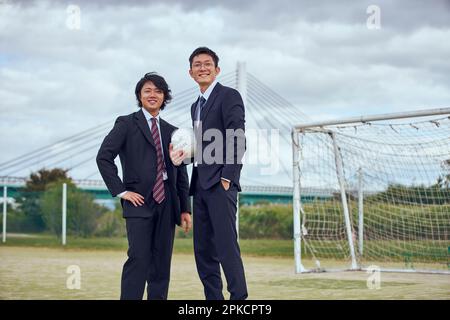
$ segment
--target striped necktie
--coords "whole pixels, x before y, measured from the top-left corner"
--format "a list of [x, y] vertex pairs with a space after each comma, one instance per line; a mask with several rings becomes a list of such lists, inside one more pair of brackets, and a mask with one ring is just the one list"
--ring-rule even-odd
[[197, 112], [196, 119], [198, 121], [200, 121], [201, 117], [201, 113], [204, 105], [206, 103], [206, 99], [202, 96], [200, 99], [199, 104], [197, 108]]
[[152, 123], [152, 129], [151, 131], [153, 139], [154, 140], [157, 153], [157, 172], [155, 184], [153, 188], [153, 197], [155, 201], [159, 204], [165, 199], [164, 185], [163, 178], [164, 165], [161, 146], [161, 142], [157, 124], [156, 118], [152, 117], [151, 119]]

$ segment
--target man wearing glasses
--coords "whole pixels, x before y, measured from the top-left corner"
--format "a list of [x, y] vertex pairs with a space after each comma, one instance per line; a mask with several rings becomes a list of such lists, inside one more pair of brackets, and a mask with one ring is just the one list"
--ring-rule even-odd
[[[198, 273], [203, 284], [206, 300], [220, 300], [224, 299], [222, 291], [223, 287], [220, 268], [222, 266], [227, 282], [227, 288], [230, 293], [230, 299], [235, 300], [246, 299], [248, 295], [244, 270], [237, 238], [236, 222], [237, 200], [237, 193], [241, 191], [239, 180], [242, 167], [242, 160], [245, 150], [245, 112], [242, 99], [238, 91], [222, 85], [216, 81], [216, 76], [221, 72], [218, 65], [219, 59], [215, 52], [205, 47], [201, 47], [194, 50], [189, 59], [190, 67], [189, 74], [199, 86], [199, 96], [197, 100], [191, 107], [191, 115], [197, 142], [196, 154], [193, 159], [193, 168], [189, 194], [193, 196], [194, 244], [195, 257]], [[174, 164], [179, 164], [184, 158], [183, 153], [171, 152], [171, 158]], [[214, 148], [208, 147], [209, 143], [214, 143]]]

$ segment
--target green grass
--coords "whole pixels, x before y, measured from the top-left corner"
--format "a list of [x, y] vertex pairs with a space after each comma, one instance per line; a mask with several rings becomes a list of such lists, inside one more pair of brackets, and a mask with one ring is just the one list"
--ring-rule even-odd
[[22, 237], [18, 237], [14, 236], [8, 237], [6, 243], [2, 243], [1, 246], [11, 246], [34, 247], [60, 248], [71, 249], [113, 250], [127, 250], [127, 238], [89, 238], [67, 237], [66, 246], [62, 246], [61, 238], [59, 238], [53, 235], [45, 234], [37, 234], [35, 235], [29, 235]]
[[[400, 262], [406, 259], [411, 259], [415, 262], [438, 262], [447, 263], [448, 256], [447, 256], [449, 242], [444, 241], [372, 241], [365, 241], [365, 253], [370, 255], [362, 258], [379, 259], [387, 259]], [[62, 246], [60, 238], [50, 234], [32, 234], [34, 235], [18, 236], [13, 235], [8, 236], [6, 244], [1, 243], [0, 246], [42, 247], [53, 248], [63, 248], [66, 250], [78, 250], [82, 249], [93, 250], [117, 250], [126, 251], [128, 246], [126, 237], [97, 237], [85, 238], [69, 236], [65, 247]], [[240, 246], [242, 254], [252, 256], [293, 257], [293, 240], [269, 239], [240, 239]], [[342, 242], [330, 241], [308, 240], [310, 248], [314, 248], [317, 257], [332, 259], [347, 259], [348, 253], [347, 245]], [[192, 238], [184, 238], [176, 237], [174, 244], [174, 253], [180, 253], [193, 254], [193, 242]], [[303, 241], [302, 243], [302, 257], [307, 259], [311, 257], [311, 253], [309, 249], [305, 248]]]
[[292, 257], [294, 248], [293, 241], [291, 240], [260, 239], [256, 240], [250, 239], [241, 239], [240, 244], [241, 252], [246, 255], [265, 256], [273, 256]]
[[[367, 280], [346, 280], [324, 279], [303, 279], [300, 281], [293, 281], [285, 280], [271, 281], [269, 282], [270, 286], [275, 287], [279, 287], [284, 288], [288, 287], [295, 288], [299, 290], [307, 289], [326, 290], [342, 290], [367, 289]], [[414, 285], [414, 283], [391, 281], [383, 284], [384, 287], [398, 287], [405, 286]]]
[[[240, 239], [241, 252], [246, 255], [263, 256], [279, 256], [292, 257], [293, 253], [293, 242], [290, 240], [258, 240]], [[127, 250], [128, 244], [126, 238], [108, 238], [100, 237], [90, 238], [68, 237], [64, 248], [68, 250], [73, 249], [108, 250]], [[62, 248], [61, 239], [53, 235], [45, 234], [39, 234], [37, 235], [31, 235], [24, 237], [20, 237], [14, 236], [8, 237], [6, 243], [1, 243], [0, 246], [6, 246], [37, 247]], [[174, 253], [193, 253], [193, 242], [192, 238], [176, 238], [174, 245]]]
[[[37, 248], [0, 245], [0, 259], [2, 268], [0, 268], [0, 299], [78, 300], [83, 299], [119, 299], [122, 268], [126, 260], [126, 252], [119, 250], [94, 250], [84, 249], [70, 250], [58, 248]], [[243, 259], [250, 299], [264, 300], [269, 299], [429, 299], [450, 299], [449, 276], [440, 274], [384, 273], [380, 275], [380, 289], [369, 289], [367, 285], [369, 274], [363, 271], [345, 272], [331, 272], [295, 274], [293, 259], [280, 257], [260, 257], [244, 255]], [[174, 254], [172, 260], [169, 298], [185, 301], [196, 299], [204, 299], [203, 287], [198, 275], [194, 256], [190, 254]], [[70, 265], [80, 266], [81, 289], [69, 290], [66, 283], [70, 276], [67, 271]], [[224, 297], [229, 297], [224, 284]]]

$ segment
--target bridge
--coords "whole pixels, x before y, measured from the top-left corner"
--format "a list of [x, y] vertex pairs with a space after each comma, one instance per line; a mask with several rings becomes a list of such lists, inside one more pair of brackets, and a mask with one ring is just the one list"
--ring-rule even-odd
[[[262, 176], [259, 172], [261, 165], [257, 164], [245, 165], [241, 179], [243, 191], [240, 195], [240, 204], [254, 204], [259, 202], [286, 203], [292, 203], [292, 174], [291, 129], [293, 125], [310, 120], [300, 110], [257, 78], [247, 71], [245, 63], [238, 63], [236, 70], [218, 77], [218, 81], [225, 85], [235, 88], [241, 93], [246, 109], [247, 130], [251, 129], [278, 130], [280, 139], [280, 148], [276, 159], [279, 163], [279, 171], [274, 175]], [[118, 115], [94, 127], [85, 129], [77, 133], [36, 149], [4, 162], [0, 164], [0, 186], [8, 186], [8, 196], [12, 196], [21, 190], [25, 184], [27, 175], [42, 168], [60, 168], [65, 169], [78, 187], [92, 194], [100, 201], [108, 201], [112, 199], [99, 174], [95, 161], [96, 154], [103, 139], [112, 127], [114, 120]], [[198, 92], [197, 85], [173, 95], [173, 100], [161, 114], [164, 119], [179, 127], [190, 127], [191, 122], [189, 109], [192, 102], [197, 98]], [[305, 201], [312, 199], [320, 195], [314, 194], [306, 195]]]

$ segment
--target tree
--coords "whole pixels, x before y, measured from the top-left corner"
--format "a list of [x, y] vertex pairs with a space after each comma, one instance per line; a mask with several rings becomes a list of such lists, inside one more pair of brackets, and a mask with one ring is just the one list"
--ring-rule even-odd
[[67, 183], [67, 233], [75, 236], [87, 237], [93, 235], [97, 227], [97, 219], [103, 215], [108, 209], [99, 205], [94, 202], [94, 197], [90, 194], [78, 189], [72, 181], [68, 180], [60, 180], [47, 186], [46, 192], [43, 194], [40, 205], [43, 218], [47, 227], [57, 235], [61, 235], [62, 219], [61, 210], [62, 188], [62, 183]]
[[443, 166], [448, 173], [447, 174], [445, 173], [439, 176], [436, 183], [436, 187], [439, 188], [443, 189], [447, 189], [447, 192], [450, 193], [450, 159], [443, 161]]
[[42, 195], [47, 188], [49, 184], [62, 180], [71, 181], [71, 178], [67, 176], [67, 170], [57, 168], [49, 170], [43, 168], [36, 172], [31, 174], [24, 188], [21, 192], [19, 197], [17, 200], [20, 206], [20, 210], [25, 218], [23, 225], [26, 226], [27, 231], [43, 231], [46, 229], [46, 225], [42, 215], [40, 203]]
[[[445, 188], [450, 189], [450, 173], [445, 175], [444, 174], [443, 184]], [[450, 172], [450, 159], [449, 159], [444, 162], [444, 163], [447, 169], [447, 172]]]
[[123, 216], [122, 208], [118, 200], [116, 203], [116, 208], [112, 211], [107, 212], [97, 219], [97, 228], [95, 234], [96, 236], [109, 237], [122, 237], [126, 236], [126, 229], [125, 220]]
[[51, 183], [62, 180], [67, 180], [72, 181], [70, 177], [67, 176], [67, 170], [56, 168], [49, 170], [43, 168], [36, 173], [32, 173], [27, 181], [25, 189], [28, 191], [45, 191], [47, 186]]

